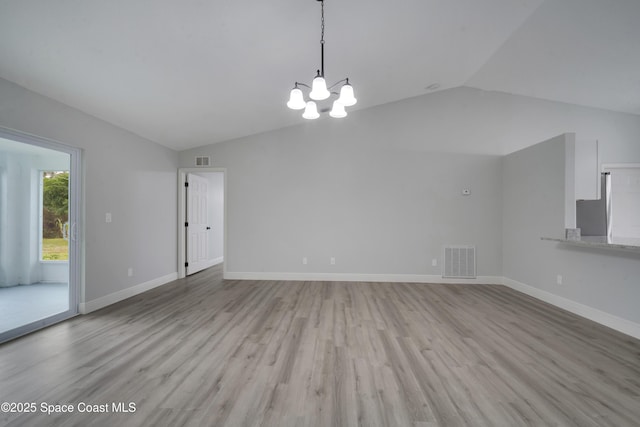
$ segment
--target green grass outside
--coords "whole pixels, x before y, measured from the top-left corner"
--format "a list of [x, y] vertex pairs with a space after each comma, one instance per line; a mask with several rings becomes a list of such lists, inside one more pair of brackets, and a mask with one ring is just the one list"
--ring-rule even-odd
[[42, 260], [68, 260], [68, 241], [62, 238], [48, 238], [42, 240]]

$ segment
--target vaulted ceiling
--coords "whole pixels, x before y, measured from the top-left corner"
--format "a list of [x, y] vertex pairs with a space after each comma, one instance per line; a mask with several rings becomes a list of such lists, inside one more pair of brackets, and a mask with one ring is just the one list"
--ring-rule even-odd
[[[319, 65], [320, 3], [314, 0], [109, 0], [0, 0], [0, 77], [71, 106], [161, 144], [179, 150], [226, 140], [301, 123], [300, 112], [286, 109], [287, 94], [296, 80], [310, 83]], [[401, 0], [397, 1], [325, 0], [326, 46], [325, 74], [329, 83], [349, 76], [359, 101], [352, 111], [420, 95], [453, 87], [468, 86], [624, 112], [640, 114], [640, 0]]]

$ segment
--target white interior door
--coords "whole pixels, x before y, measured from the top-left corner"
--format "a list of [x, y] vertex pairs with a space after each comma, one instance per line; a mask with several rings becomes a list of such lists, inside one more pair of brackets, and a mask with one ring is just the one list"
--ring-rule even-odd
[[208, 234], [210, 227], [208, 224], [209, 219], [208, 210], [208, 197], [209, 191], [208, 184], [208, 180], [200, 176], [192, 174], [187, 174], [186, 178], [188, 184], [186, 188], [187, 199], [186, 210], [186, 223], [185, 227], [186, 231], [186, 274], [190, 275], [209, 267], [210, 240]]

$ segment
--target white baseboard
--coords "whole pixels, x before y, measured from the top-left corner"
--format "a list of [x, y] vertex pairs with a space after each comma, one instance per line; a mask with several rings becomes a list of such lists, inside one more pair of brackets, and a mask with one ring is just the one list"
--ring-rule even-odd
[[214, 266], [220, 264], [224, 262], [224, 257], [219, 257], [211, 260], [211, 266]]
[[293, 273], [271, 272], [227, 272], [224, 273], [224, 279], [233, 280], [271, 280], [294, 281], [346, 281], [369, 282], [389, 282], [412, 283], [434, 283], [457, 284], [503, 284], [503, 278], [496, 276], [479, 276], [474, 279], [462, 279], [444, 278], [438, 275], [389, 274], [362, 274], [340, 273]]
[[86, 314], [131, 297], [147, 291], [177, 279], [178, 275], [176, 272], [124, 289], [84, 303], [79, 303], [79, 312], [82, 314]]
[[563, 309], [580, 316], [635, 338], [640, 339], [640, 324], [627, 320], [557, 295], [505, 277], [503, 284], [508, 287]]

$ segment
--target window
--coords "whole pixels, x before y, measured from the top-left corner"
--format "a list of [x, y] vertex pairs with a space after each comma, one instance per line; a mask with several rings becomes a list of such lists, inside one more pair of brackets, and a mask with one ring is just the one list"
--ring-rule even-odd
[[69, 234], [69, 224], [68, 220], [69, 206], [69, 171], [41, 171], [42, 217], [41, 227], [42, 231], [41, 236], [41, 261], [67, 261], [69, 258], [69, 248], [68, 244]]

